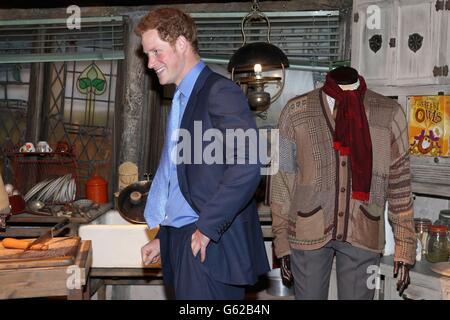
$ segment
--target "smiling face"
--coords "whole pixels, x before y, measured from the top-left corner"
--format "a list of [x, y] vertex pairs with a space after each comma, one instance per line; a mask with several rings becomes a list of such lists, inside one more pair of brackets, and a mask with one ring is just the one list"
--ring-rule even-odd
[[431, 143], [431, 139], [427, 136], [425, 136], [422, 142], [422, 146], [424, 149], [428, 149], [430, 147]]
[[173, 46], [168, 42], [162, 40], [159, 35], [158, 31], [154, 29], [151, 29], [142, 33], [142, 39], [141, 41], [144, 53], [148, 56], [148, 68], [154, 70], [158, 77], [160, 84], [163, 85], [175, 83], [178, 86], [186, 73], [186, 61], [184, 53], [185, 45], [184, 40], [181, 35], [175, 42]]
[[419, 141], [418, 146], [419, 151], [423, 154], [425, 154], [429, 153], [432, 149], [434, 144], [430, 137], [427, 135], [426, 135]]

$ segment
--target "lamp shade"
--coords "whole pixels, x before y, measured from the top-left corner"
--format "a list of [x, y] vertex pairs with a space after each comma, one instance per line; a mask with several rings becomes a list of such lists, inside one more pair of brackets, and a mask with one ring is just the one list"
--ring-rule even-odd
[[231, 58], [228, 64], [228, 71], [231, 73], [234, 67], [234, 72], [252, 72], [255, 64], [259, 64], [263, 66], [263, 71], [279, 69], [281, 64], [285, 67], [289, 67], [289, 62], [287, 56], [277, 47], [267, 42], [255, 42], [246, 44], [237, 50]]

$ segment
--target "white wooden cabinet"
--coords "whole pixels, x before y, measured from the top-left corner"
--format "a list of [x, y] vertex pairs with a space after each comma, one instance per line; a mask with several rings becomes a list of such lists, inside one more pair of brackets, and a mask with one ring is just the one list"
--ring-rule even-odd
[[450, 62], [450, 25], [449, 21], [450, 17], [450, 0], [354, 0], [353, 5], [352, 51], [352, 66], [364, 76], [368, 84], [378, 86], [400, 86], [450, 84], [450, 75], [448, 69]]
[[428, 84], [436, 84], [442, 81], [442, 77], [434, 77], [433, 71], [435, 66], [439, 66], [439, 52], [442, 48], [441, 29], [441, 23], [443, 10], [436, 11], [435, 6], [436, 0], [400, 0], [394, 8], [394, 13], [396, 25], [394, 26], [396, 42], [395, 53], [395, 85]]
[[[389, 48], [389, 40], [391, 37], [393, 23], [392, 19], [393, 3], [390, 1], [354, 1], [353, 10], [352, 49], [351, 55], [352, 61], [352, 65], [365, 79], [368, 84], [377, 85], [387, 85], [392, 83], [392, 68], [390, 67], [394, 58], [394, 51]], [[380, 11], [379, 20], [368, 11], [375, 5]], [[379, 22], [379, 28], [371, 24]]]
[[[450, 94], [450, 0], [353, 0], [352, 52], [352, 65], [366, 80], [368, 87], [374, 91], [386, 96], [395, 97], [408, 114], [407, 103], [408, 96], [425, 95]], [[450, 197], [450, 158], [443, 158], [421, 157], [411, 156], [412, 186], [415, 193]], [[379, 22], [378, 26], [374, 25]]]

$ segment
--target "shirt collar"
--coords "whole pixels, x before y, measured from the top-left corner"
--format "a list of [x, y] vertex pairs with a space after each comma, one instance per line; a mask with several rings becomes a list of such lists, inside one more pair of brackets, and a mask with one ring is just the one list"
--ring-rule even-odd
[[181, 93], [184, 97], [190, 97], [190, 95], [196, 82], [198, 77], [205, 66], [205, 64], [201, 59], [186, 75], [183, 79], [180, 84], [177, 88]]

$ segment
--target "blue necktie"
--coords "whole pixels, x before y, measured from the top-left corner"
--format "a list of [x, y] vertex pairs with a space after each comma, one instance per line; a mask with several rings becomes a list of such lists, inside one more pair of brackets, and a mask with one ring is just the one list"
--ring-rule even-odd
[[165, 141], [158, 169], [152, 182], [144, 212], [144, 216], [149, 228], [153, 228], [160, 224], [165, 218], [165, 209], [169, 193], [169, 180], [171, 167], [176, 164], [171, 161], [170, 152], [176, 145], [177, 141], [172, 141], [171, 137], [173, 133], [179, 126], [180, 111], [181, 105], [180, 100], [181, 92], [177, 89], [174, 95], [167, 125]]

